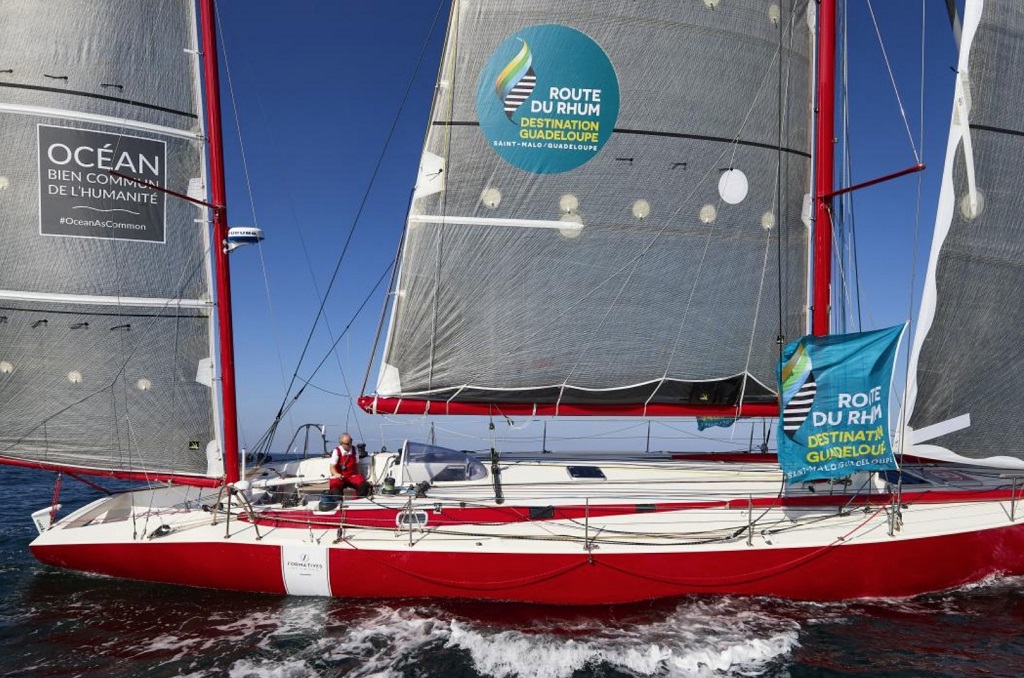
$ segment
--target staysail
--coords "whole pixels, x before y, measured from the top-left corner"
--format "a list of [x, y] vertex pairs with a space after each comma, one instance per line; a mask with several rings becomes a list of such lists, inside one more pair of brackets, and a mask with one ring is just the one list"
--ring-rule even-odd
[[658, 2], [654, 3], [518, 0], [500, 3], [460, 0], [454, 3], [419, 176], [407, 226], [376, 397], [461, 403], [500, 403], [572, 405], [690, 403], [721, 405], [775, 402], [774, 369], [782, 339], [805, 333], [808, 230], [800, 215], [809, 184], [809, 75], [812, 38], [805, 1]]
[[222, 475], [213, 421], [210, 269], [206, 209], [132, 181], [129, 176], [205, 201], [205, 165], [195, 10], [191, 0], [150, 3], [122, 0], [89, 3], [87, 12], [80, 2], [15, 0], [4, 4], [5, 21], [0, 26], [0, 205], [0, 225], [4, 238], [0, 262], [0, 462], [143, 477], [150, 474]]
[[1024, 99], [1024, 84], [1017, 75], [1024, 67], [1024, 53], [1017, 47], [1024, 38], [1024, 10], [1014, 0], [967, 0], [954, 106], [931, 256], [911, 365], [917, 383], [910, 383], [909, 452], [926, 456], [982, 458], [995, 457], [1024, 458], [1024, 422], [1019, 413], [1021, 386], [1024, 382], [1024, 363], [1019, 356], [1020, 336], [1024, 323], [1024, 305], [1019, 301], [1024, 284], [1024, 230], [1020, 163], [1024, 153], [1024, 121], [1019, 103]]

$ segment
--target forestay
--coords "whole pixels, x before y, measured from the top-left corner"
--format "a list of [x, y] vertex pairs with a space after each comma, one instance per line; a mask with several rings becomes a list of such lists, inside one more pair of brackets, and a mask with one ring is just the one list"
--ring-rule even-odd
[[460, 0], [454, 4], [415, 195], [408, 221], [377, 392], [381, 396], [484, 403], [702, 403], [775, 402], [774, 369], [782, 338], [803, 335], [806, 321], [807, 227], [800, 216], [809, 181], [809, 57], [812, 39], [805, 1], [655, 2], [610, 1]]
[[1024, 327], [1024, 306], [1019, 302], [1024, 286], [1024, 234], [1021, 161], [1024, 156], [1024, 124], [1022, 118], [1024, 52], [1018, 48], [1024, 37], [1024, 11], [1016, 0], [967, 0], [956, 93], [934, 237], [921, 314], [911, 365], [917, 384], [911, 383], [910, 453], [949, 458], [950, 453], [969, 458], [1004, 457], [1024, 458], [1024, 419], [1020, 414], [1024, 361], [1020, 356], [1021, 332]]
[[138, 476], [150, 473], [220, 475], [224, 470], [207, 464], [207, 446], [214, 438], [210, 381], [211, 338], [209, 249], [204, 208], [114, 175], [112, 171], [204, 199], [204, 153], [194, 9], [188, 0], [140, 3], [135, 0], [92, 2], [85, 13], [79, 1], [7, 0], [0, 34], [0, 216], [4, 242], [0, 255], [0, 456], [7, 460]]

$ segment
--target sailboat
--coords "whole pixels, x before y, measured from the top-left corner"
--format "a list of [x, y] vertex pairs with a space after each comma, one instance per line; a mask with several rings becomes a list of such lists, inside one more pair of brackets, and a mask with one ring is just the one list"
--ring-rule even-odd
[[[1024, 20], [1008, 0], [968, 0], [965, 6], [957, 91], [926, 293], [910, 359], [915, 377], [897, 429], [898, 458], [886, 431], [870, 442], [891, 464], [860, 464], [857, 446], [824, 459], [836, 474], [785, 470], [774, 455], [515, 460], [494, 449], [488, 457], [411, 440], [365, 462], [371, 496], [326, 497], [330, 460], [315, 456], [241, 471], [237, 440], [213, 7], [205, 1], [165, 5], [158, 31], [146, 30], [153, 8], [109, 1], [92, 18], [132, 27], [92, 47], [117, 52], [136, 34], [148, 39], [120, 74], [115, 60], [71, 47], [40, 80], [32, 36], [81, 32], [57, 12], [23, 11], [24, 45], [0, 47], [14, 68], [0, 77], [16, 229], [7, 229], [21, 259], [3, 268], [0, 373], [0, 463], [147, 482], [64, 514], [57, 500], [32, 515], [40, 532], [30, 549], [43, 564], [128, 579], [259, 592], [328, 596], [465, 598], [550, 604], [610, 604], [692, 594], [740, 594], [816, 600], [915, 595], [1024, 571], [1024, 474], [1011, 392], [1018, 370], [1001, 346], [1013, 346], [1014, 311], [979, 300], [1013, 288], [1016, 192], [1008, 186], [1017, 149], [1012, 82], [995, 85], [1000, 74], [1016, 72], [1004, 25]], [[892, 348], [874, 369], [831, 367], [831, 199], [840, 191], [833, 178], [835, 2], [708, 0], [680, 3], [457, 0], [454, 4], [396, 279], [375, 392], [359, 402], [370, 413], [434, 415], [776, 417], [784, 440], [809, 444], [850, 433], [814, 407], [826, 392], [874, 426], [888, 419], [888, 385], [845, 392], [831, 373], [892, 374]]]

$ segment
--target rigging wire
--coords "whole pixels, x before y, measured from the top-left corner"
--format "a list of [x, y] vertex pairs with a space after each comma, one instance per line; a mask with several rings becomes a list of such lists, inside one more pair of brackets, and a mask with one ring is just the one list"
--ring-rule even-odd
[[[853, 205], [854, 193], [844, 193], [838, 200], [838, 210], [834, 205], [829, 211], [829, 224], [832, 231], [832, 257], [836, 263], [839, 282], [838, 290], [834, 292], [836, 306], [841, 311], [833, 316], [838, 321], [834, 329], [840, 332], [848, 331], [854, 308], [857, 314], [856, 330], [860, 331], [863, 326], [863, 311], [860, 302], [860, 287], [859, 272], [856, 265], [856, 243]], [[842, 100], [842, 185], [850, 185], [852, 174], [850, 114], [849, 81], [849, 42], [848, 37], [849, 15], [849, 5], [845, 4], [842, 19], [841, 82]], [[868, 309], [869, 323], [873, 322]]]
[[[839, 221], [842, 226], [848, 226], [848, 233], [839, 232], [848, 243], [846, 247], [836, 246], [834, 253], [840, 266], [840, 275], [843, 282], [844, 300], [856, 309], [856, 321], [858, 330], [864, 326], [864, 313], [870, 326], [874, 324], [870, 308], [865, 309], [862, 303], [855, 226], [852, 205], [854, 193], [847, 193], [842, 200]], [[867, 7], [881, 53], [898, 106], [901, 121], [909, 139], [910, 147], [916, 162], [920, 165], [924, 144], [925, 9], [922, 4], [920, 84], [920, 137], [916, 143], [910, 129], [909, 120], [889, 59], [885, 44], [872, 3], [868, 0]], [[852, 160], [848, 150], [852, 147], [849, 124], [848, 69], [849, 53], [846, 37], [848, 17], [844, 15], [844, 53], [843, 72], [844, 110], [844, 170], [847, 177], [852, 176]], [[917, 259], [917, 246], [919, 239], [921, 196], [923, 178], [919, 174], [916, 207], [910, 297], [908, 319], [913, 315], [913, 289]], [[851, 294], [850, 280], [854, 282]]]
[[[782, 59], [778, 60], [778, 70], [777, 93], [780, 104], [777, 108], [777, 151], [775, 186], [775, 200], [778, 212], [777, 221], [780, 228], [785, 221], [782, 214], [782, 191], [781, 180], [783, 163], [789, 161], [783, 150], [783, 108], [781, 104], [783, 89], [783, 72]], [[783, 257], [782, 236], [781, 231], [776, 239], [777, 283], [777, 294], [779, 301], [777, 311], [778, 316], [777, 349], [780, 363], [785, 342], [785, 334], [783, 282]], [[779, 51], [781, 52], [784, 43], [782, 18], [778, 21], [779, 37]]]
[[[217, 29], [222, 62], [224, 67], [240, 156], [253, 225], [258, 228], [259, 223], [249, 167], [242, 133], [240, 117], [234, 87], [227, 47], [227, 41], [223, 31], [223, 22], [220, 17], [219, 6], [215, 4], [214, 9], [217, 15]], [[270, 330], [277, 359], [282, 388], [286, 385], [284, 362], [282, 353], [270, 288], [269, 273], [264, 255], [263, 244], [258, 241], [257, 245], [270, 323]], [[290, 424], [294, 429], [294, 422], [290, 420]], [[244, 444], [244, 431], [242, 435]]]
[[[337, 281], [342, 265], [363, 212], [366, 207], [372, 189], [380, 172], [387, 151], [396, 132], [401, 115], [408, 101], [419, 70], [430, 44], [430, 39], [444, 3], [440, 4], [422, 45], [415, 65], [378, 157], [349, 230], [326, 289], [298, 360], [291, 381], [286, 389], [278, 414], [268, 431], [271, 439], [283, 413], [291, 405], [286, 405], [296, 382], [300, 380], [299, 371], [311, 344], [316, 328], [324, 314], [326, 303]], [[292, 400], [293, 404], [303, 391], [304, 385]], [[333, 342], [330, 352], [334, 350], [340, 340]], [[392, 269], [392, 263], [385, 269], [384, 276]], [[316, 367], [315, 373], [327, 358]], [[374, 287], [375, 291], [383, 276]], [[365, 300], [359, 311], [365, 306]], [[351, 326], [351, 321], [345, 331]]]
[[[882, 55], [898, 105], [902, 121], [917, 164], [921, 164], [919, 149], [915, 146], [913, 135], [910, 128], [907, 116], [891, 65], [874, 11], [872, 1], [867, 0], [867, 8], [874, 27]], [[922, 48], [924, 43], [924, 37], [922, 34]]]
[[[681, 316], [676, 336], [671, 348], [659, 386], [667, 380], [671, 364], [679, 347], [682, 337], [705, 265], [712, 242], [712, 236], [715, 227], [713, 223], [708, 229], [708, 236], [705, 240], [705, 246], [690, 289], [685, 309]], [[782, 53], [781, 41], [766, 71], [735, 134], [733, 143], [728, 147], [729, 157], [728, 167], [734, 167], [739, 141], [748, 125], [759, 101], [761, 95], [767, 88], [773, 65], [778, 62], [781, 70]], [[757, 333], [757, 320], [764, 283], [771, 237], [769, 232], [761, 269], [761, 277], [748, 346], [747, 360], [744, 366], [744, 374], [741, 383], [738, 405], [742, 405], [749, 375], [750, 358], [755, 337]], [[644, 404], [649, 404], [659, 388], [655, 388]], [[721, 194], [716, 208], [721, 208]], [[777, 108], [781, 109], [781, 100]]]
[[[596, 419], [590, 417], [584, 418], [558, 418], [557, 423], [571, 429], [577, 424], [585, 423], [588, 428], [585, 433], [579, 434], [557, 435], [549, 428], [546, 437], [548, 442], [565, 444], [598, 439], [602, 441], [624, 441], [641, 446], [635, 450], [630, 445], [623, 449], [605, 451], [609, 453], [627, 452], [633, 454], [642, 452], [642, 430], [646, 430], [646, 420], [632, 420], [631, 423], [602, 430], [598, 434], [592, 429]], [[650, 420], [672, 433], [651, 435], [651, 440], [679, 442], [681, 440], [691, 440], [728, 446], [732, 445], [729, 437], [702, 432], [698, 432], [660, 420]], [[476, 434], [450, 426], [435, 425], [436, 431], [450, 438], [472, 440], [486, 446], [490, 438], [490, 431], [485, 435]], [[545, 435], [539, 434], [534, 436], [518, 435], [509, 439], [520, 445], [528, 445], [541, 442]], [[379, 415], [383, 426], [408, 427], [409, 422], [384, 415]], [[536, 423], [544, 423], [543, 419], [533, 419], [519, 429], [524, 429]], [[591, 453], [596, 451], [589, 445], [586, 452]], [[770, 437], [770, 427], [766, 427], [766, 437]], [[467, 422], [466, 427], [471, 429], [475, 425]], [[427, 422], [424, 420], [420, 423], [425, 426]], [[382, 434], [382, 439], [387, 437]]]
[[306, 387], [311, 385], [311, 380], [332, 355], [336, 346], [348, 333], [355, 321], [376, 293], [382, 282], [388, 275], [392, 268], [393, 264], [387, 267], [351, 317], [349, 321], [320, 362], [314, 369], [308, 379], [300, 378], [296, 370], [293, 380], [302, 381], [303, 384], [291, 400], [286, 400], [281, 406], [274, 420], [254, 446], [254, 451], [268, 451], [279, 423], [295, 404], [304, 392]]
[[[853, 322], [856, 331], [863, 330], [863, 316], [861, 298], [861, 287], [857, 255], [856, 224], [854, 206], [855, 195], [851, 192], [843, 195], [840, 199], [840, 222], [843, 226], [842, 231], [844, 244], [843, 257], [840, 261], [844, 295], [844, 312], [842, 316], [845, 322]], [[853, 176], [852, 159], [850, 152], [851, 145], [849, 82], [849, 4], [844, 6], [843, 21], [842, 80], [843, 104], [842, 108], [843, 122], [843, 185], [851, 185]], [[843, 260], [848, 262], [843, 272]], [[852, 313], [856, 313], [856, 320], [852, 317]], [[849, 290], [852, 281], [853, 291]]]
[[[907, 441], [905, 440], [909, 422], [908, 412], [910, 387], [915, 375], [911, 373], [913, 354], [912, 342], [906, 342], [908, 346], [904, 380], [904, 386], [901, 403], [896, 451], [899, 461], [899, 467], [896, 486], [894, 492], [896, 496], [896, 508], [902, 504], [902, 493], [904, 458]], [[914, 321], [914, 301], [918, 263], [918, 252], [920, 236], [922, 191], [923, 178], [919, 175], [917, 185], [917, 195], [912, 243], [911, 271], [908, 294], [908, 316], [912, 335], [916, 327]], [[924, 150], [925, 132], [924, 120], [925, 110], [926, 28], [927, 24], [926, 2], [921, 0], [921, 47], [920, 70], [920, 89], [919, 94], [921, 146]], [[957, 45], [959, 49], [959, 39]]]
[[326, 363], [329, 358], [334, 354], [335, 350], [342, 339], [346, 337], [353, 324], [379, 289], [384, 280], [392, 270], [393, 262], [380, 275], [374, 285], [354, 313], [339, 335], [334, 341], [321, 360], [312, 371], [308, 378], [298, 377], [296, 372], [296, 378], [303, 382], [303, 386], [295, 397], [297, 399], [306, 386], [310, 384], [313, 378]]
[[[427, 364], [427, 391], [432, 390], [439, 307], [438, 300], [441, 283], [441, 262], [443, 246], [444, 229], [443, 224], [437, 230], [436, 263], [433, 293], [431, 303], [429, 354]], [[458, 66], [457, 52], [459, 43], [458, 37], [459, 29], [460, 8], [457, 0], [452, 5], [450, 22], [441, 54], [447, 54], [451, 43], [451, 64], [452, 71], [450, 80], [454, 83]], [[450, 156], [451, 139], [453, 132], [449, 125], [445, 130], [442, 140], [443, 150], [441, 156], [447, 160]], [[448, 191], [442, 191], [439, 213], [443, 216], [448, 214]], [[453, 120], [454, 102], [454, 94], [449, 89], [447, 105], [447, 120]], [[442, 79], [445, 60], [443, 57], [438, 69], [438, 83]], [[434, 119], [434, 101], [428, 118], [432, 123]], [[403, 247], [406, 239], [407, 224], [401, 240]], [[424, 149], [429, 135], [429, 130], [425, 134]], [[397, 310], [398, 296], [395, 305]], [[438, 15], [442, 7], [439, 5]]]

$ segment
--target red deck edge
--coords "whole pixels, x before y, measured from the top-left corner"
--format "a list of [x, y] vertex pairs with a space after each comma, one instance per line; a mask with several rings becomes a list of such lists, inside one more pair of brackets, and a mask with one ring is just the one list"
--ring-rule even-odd
[[[503, 506], [462, 508], [447, 506], [431, 513], [429, 522], [434, 526], [539, 522], [616, 516], [718, 508], [732, 510], [779, 508], [850, 507], [883, 506], [893, 501], [892, 495], [884, 494], [859, 495], [836, 495], [823, 493], [819, 495], [788, 497], [735, 498], [726, 500], [646, 504], [641, 502], [591, 506], [577, 505], [555, 506], [551, 514], [542, 518], [530, 518], [530, 509], [542, 506]], [[1024, 498], [1024, 486], [1015, 490], [1001, 489], [971, 491], [937, 490], [904, 491], [901, 499], [904, 504], [967, 503], [995, 501], [1018, 501]], [[295, 512], [273, 510], [256, 516], [256, 525], [263, 527], [296, 528], [337, 528], [342, 522], [342, 513], [322, 514], [311, 519], [307, 511]], [[346, 525], [367, 527], [394, 527], [396, 516], [408, 510], [404, 507], [364, 509], [347, 513], [343, 518]], [[243, 522], [253, 522], [250, 516], [243, 514], [237, 518]], [[427, 508], [419, 507], [413, 510], [431, 511]]]
[[0, 456], [0, 465], [7, 465], [56, 472], [66, 472], [70, 474], [152, 482], [163, 482], [198, 487], [216, 488], [223, 484], [222, 479], [161, 473], [156, 473], [137, 471], [119, 471], [72, 466], [23, 460]]
[[670, 458], [674, 460], [685, 461], [692, 461], [734, 463], [778, 463], [777, 454], [768, 452], [738, 452], [716, 453], [690, 453], [681, 452], [671, 454]]
[[480, 403], [452, 402], [441, 400], [396, 398], [376, 396], [361, 396], [358, 400], [359, 406], [369, 414], [500, 415], [531, 416], [620, 416], [679, 417], [696, 416], [719, 417], [778, 417], [778, 403], [750, 403], [739, 406], [680, 403], [676, 404], [654, 403], [648, 405], [638, 404], [566, 404], [544, 403]]

